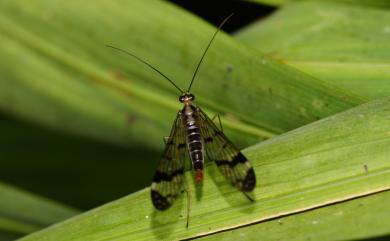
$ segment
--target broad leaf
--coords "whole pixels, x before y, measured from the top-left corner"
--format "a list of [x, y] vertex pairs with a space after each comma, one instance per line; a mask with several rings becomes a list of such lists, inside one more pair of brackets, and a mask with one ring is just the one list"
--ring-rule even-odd
[[390, 191], [386, 191], [367, 196], [307, 211], [293, 215], [289, 215], [246, 227], [230, 230], [198, 239], [201, 240], [218, 240], [222, 241], [237, 240], [258, 240], [260, 237], [269, 241], [286, 240], [294, 241], [309, 240], [363, 240], [387, 240], [390, 236], [389, 230], [390, 218], [390, 211], [388, 205], [390, 202]]
[[286, 6], [265, 21], [261, 21], [241, 30], [236, 36], [241, 41], [264, 52], [269, 56], [299, 69], [329, 84], [344, 90], [352, 91], [359, 96], [372, 99], [390, 95], [390, 43], [389, 39], [390, 33], [390, 10], [363, 7], [359, 6], [339, 4], [332, 2], [307, 1]]
[[0, 241], [12, 240], [43, 228], [73, 216], [79, 213], [77, 210], [54, 202], [8, 185], [0, 183]]
[[[105, 47], [107, 43], [129, 50], [156, 66], [163, 72], [172, 77], [185, 90], [196, 64], [215, 29], [186, 12], [163, 1], [96, 1], [92, 4], [73, 0], [52, 2], [40, 0], [32, 2], [10, 1], [3, 3], [0, 13], [0, 31], [2, 38], [0, 68], [4, 80], [0, 82], [0, 106], [2, 110], [24, 119], [36, 122], [46, 126], [122, 145], [144, 145], [161, 148], [161, 137], [167, 135], [173, 118], [181, 107], [177, 99], [179, 93], [166, 81], [151, 70], [133, 59]], [[242, 145], [256, 142], [359, 104], [364, 100], [332, 87], [248, 48], [221, 32], [217, 38], [200, 71], [193, 89], [199, 104], [213, 112], [218, 112], [227, 117], [223, 121], [227, 131], [233, 134], [233, 140], [238, 140]]]
[[[190, 198], [190, 226], [188, 231], [185, 227], [186, 219], [186, 195], [176, 201], [175, 205], [165, 212], [159, 212], [154, 209], [150, 201], [150, 190], [146, 189], [119, 200], [108, 204], [47, 229], [21, 239], [26, 241], [39, 240], [110, 240], [174, 240], [212, 234], [224, 230], [251, 224], [281, 216], [300, 212], [381, 191], [390, 189], [390, 164], [388, 160], [390, 139], [390, 98], [371, 102], [287, 133], [249, 148], [245, 151], [255, 168], [259, 183], [253, 194], [255, 202], [250, 202], [221, 176], [214, 165], [207, 166], [207, 173], [202, 192], [191, 191], [193, 182], [189, 181]], [[192, 175], [188, 174], [188, 180], [192, 179]]]

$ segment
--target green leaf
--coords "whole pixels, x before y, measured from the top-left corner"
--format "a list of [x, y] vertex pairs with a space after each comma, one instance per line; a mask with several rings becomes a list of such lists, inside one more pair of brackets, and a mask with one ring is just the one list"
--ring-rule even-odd
[[[253, 194], [255, 202], [250, 202], [221, 176], [214, 165], [208, 165], [203, 191], [192, 191], [192, 182], [188, 181], [190, 192], [190, 228], [186, 230], [186, 195], [182, 195], [168, 211], [160, 212], [154, 210], [149, 198], [149, 189], [146, 189], [78, 216], [49, 228], [23, 238], [24, 241], [43, 240], [153, 240], [174, 240], [212, 234], [220, 231], [243, 226], [292, 214], [390, 189], [390, 164], [388, 160], [390, 139], [390, 97], [368, 103], [276, 137], [246, 149], [245, 153], [255, 168], [258, 184]], [[192, 181], [192, 174], [188, 173], [187, 179]]]
[[241, 41], [266, 53], [270, 56], [320, 79], [330, 85], [351, 91], [364, 98], [372, 99], [390, 95], [390, 86], [387, 82], [390, 78], [390, 11], [386, 9], [379, 9], [317, 1], [318, 2], [305, 2], [288, 5], [265, 21], [258, 22], [247, 28], [240, 31], [236, 36]]
[[[149, 185], [158, 160], [161, 154], [160, 150], [152, 149], [142, 146], [129, 147], [125, 148], [94, 141], [88, 140], [26, 123], [22, 123], [12, 118], [0, 116], [0, 173], [1, 181], [12, 184], [40, 195], [54, 199], [75, 207], [86, 210], [136, 191]], [[131, 170], [139, 170], [135, 172]]]
[[198, 240], [218, 240], [222, 241], [237, 240], [256, 240], [260, 237], [270, 241], [285, 240], [295, 241], [308, 240], [360, 240], [375, 237], [384, 237], [377, 240], [387, 240], [390, 236], [389, 230], [390, 218], [390, 211], [388, 205], [390, 202], [390, 191], [379, 193], [316, 209], [296, 214], [249, 226], [223, 232], [201, 238]]
[[[0, 68], [4, 81], [0, 81], [0, 108], [8, 113], [42, 125], [72, 133], [126, 146], [141, 145], [161, 149], [161, 137], [169, 133], [171, 121], [181, 107], [177, 100], [178, 94], [170, 84], [144, 65], [104, 46], [110, 44], [129, 50], [156, 66], [169, 76], [173, 76], [178, 85], [183, 88], [187, 85], [196, 64], [215, 29], [193, 16], [163, 1], [96, 1], [92, 4], [75, 0], [49, 3], [42, 0], [32, 2], [10, 1], [3, 3], [0, 13], [0, 33], [2, 37]], [[243, 146], [253, 143], [349, 108], [363, 102], [362, 98], [357, 97], [345, 91], [341, 91], [276, 61], [268, 58], [222, 33], [217, 38], [200, 71], [193, 89], [199, 104], [208, 111], [221, 113], [224, 117], [223, 122], [229, 136]]]
[[77, 210], [41, 197], [39, 197], [24, 191], [0, 182], [0, 240], [13, 240], [17, 237], [23, 236], [73, 216], [79, 213]]

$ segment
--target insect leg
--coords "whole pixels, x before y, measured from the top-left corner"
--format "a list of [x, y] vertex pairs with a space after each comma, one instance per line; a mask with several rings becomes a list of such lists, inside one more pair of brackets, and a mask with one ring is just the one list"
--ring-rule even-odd
[[243, 191], [242, 192], [249, 201], [254, 202], [255, 200], [247, 193]]
[[214, 123], [214, 120], [217, 116], [218, 117], [218, 121], [220, 126], [220, 131], [224, 132], [223, 131], [223, 128], [222, 123], [220, 118], [220, 114], [218, 113], [219, 114], [215, 114], [211, 119]]
[[187, 208], [186, 212], [187, 210], [186, 221], [186, 229], [188, 229], [189, 225], [190, 211], [191, 195], [191, 191], [190, 187], [187, 182], [186, 177], [184, 180], [184, 185], [185, 187], [183, 191], [186, 192], [187, 200]]
[[190, 200], [191, 196], [190, 193], [190, 189], [188, 185], [186, 192], [187, 192], [187, 217], [186, 224], [186, 228], [187, 230], [189, 226], [190, 210], [190, 202], [191, 204]]

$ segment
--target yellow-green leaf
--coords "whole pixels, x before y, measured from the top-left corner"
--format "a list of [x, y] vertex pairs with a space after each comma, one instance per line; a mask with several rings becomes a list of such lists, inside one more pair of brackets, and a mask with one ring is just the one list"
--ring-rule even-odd
[[[186, 230], [186, 195], [182, 196], [168, 211], [159, 212], [154, 209], [149, 199], [150, 190], [146, 189], [26, 237], [22, 241], [43, 240], [132, 240], [176, 240], [212, 234], [221, 231], [300, 212], [381, 191], [390, 190], [390, 163], [388, 159], [390, 152], [390, 98], [374, 101], [308, 125], [246, 149], [245, 153], [251, 161], [255, 169], [258, 180], [258, 184], [253, 194], [254, 202], [250, 202], [221, 176], [214, 165], [208, 165], [202, 193], [193, 191], [192, 181], [188, 181], [190, 190], [190, 227]], [[192, 180], [192, 175], [188, 173], [188, 180]]]
[[373, 238], [374, 241], [377, 236], [381, 240], [387, 240], [390, 236], [389, 228], [390, 220], [390, 211], [389, 207], [390, 199], [390, 191], [386, 191], [380, 193], [374, 194], [324, 207], [307, 211], [293, 215], [289, 215], [246, 227], [230, 230], [201, 238], [198, 240], [217, 240], [221, 241], [238, 240], [257, 240], [261, 237], [269, 241], [290, 240], [288, 241], [317, 240], [329, 241], [336, 240], [360, 240]]
[[268, 55], [320, 79], [330, 85], [351, 91], [360, 96], [372, 99], [390, 95], [390, 23], [390, 10], [364, 7], [360, 6], [339, 4], [334, 2], [308, 1], [288, 5], [266, 20], [254, 24], [240, 31], [236, 36], [241, 41], [268, 54]]
[[[8, 113], [49, 127], [122, 145], [142, 145], [162, 148], [161, 137], [168, 134], [172, 120], [181, 106], [177, 100], [179, 93], [166, 81], [151, 70], [133, 59], [105, 47], [107, 43], [129, 50], [150, 62], [176, 81], [179, 86], [185, 88], [203, 51], [215, 29], [194, 16], [163, 1], [94, 1], [94, 4], [72, 0], [50, 2], [40, 0], [32, 2], [9, 1], [3, 3], [0, 12], [0, 33], [2, 38], [0, 68], [3, 78], [0, 84], [0, 108]], [[221, 113], [224, 117], [223, 122], [230, 137], [242, 145], [253, 143], [362, 103], [364, 100], [345, 91], [341, 91], [285, 65], [268, 58], [238, 42], [222, 32], [217, 37], [200, 71], [193, 89], [198, 103], [208, 110]]]

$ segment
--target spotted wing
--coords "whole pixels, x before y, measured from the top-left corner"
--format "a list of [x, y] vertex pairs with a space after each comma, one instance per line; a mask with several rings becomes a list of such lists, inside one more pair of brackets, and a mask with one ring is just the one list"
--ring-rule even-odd
[[151, 188], [151, 197], [153, 204], [157, 209], [162, 210], [169, 208], [181, 190], [184, 178], [184, 168], [186, 148], [185, 128], [182, 123], [181, 112], [179, 112], [171, 131], [170, 135], [166, 141], [166, 146], [154, 176]]
[[240, 151], [224, 134], [202, 110], [198, 108], [200, 119], [201, 131], [205, 146], [205, 148], [208, 158], [215, 162], [222, 174], [230, 181], [232, 185], [245, 192], [249, 192], [253, 190], [256, 184], [256, 179], [254, 171], [251, 165], [244, 155]]

